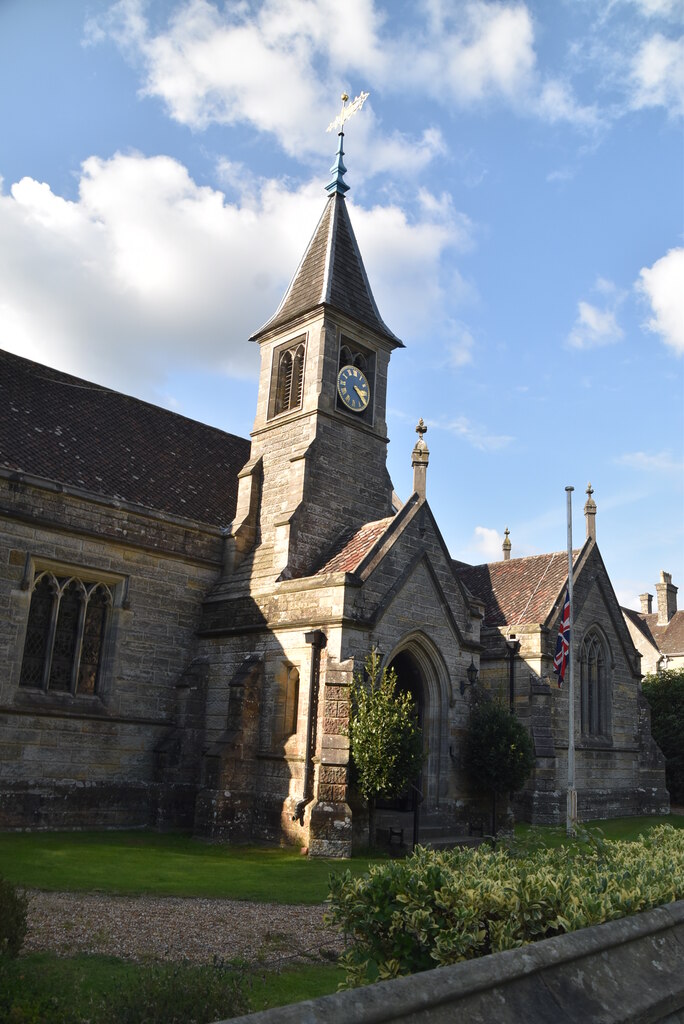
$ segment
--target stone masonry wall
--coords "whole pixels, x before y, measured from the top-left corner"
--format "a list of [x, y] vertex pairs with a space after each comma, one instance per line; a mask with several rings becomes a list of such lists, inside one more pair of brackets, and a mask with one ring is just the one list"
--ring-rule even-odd
[[[159, 776], [156, 750], [174, 726], [176, 684], [192, 657], [202, 598], [220, 568], [220, 532], [87, 498], [36, 487], [2, 485], [0, 505], [5, 511], [0, 538], [0, 653], [4, 667], [0, 682], [0, 827], [63, 827], [136, 825], [154, 822], [163, 783]], [[93, 696], [59, 693], [18, 686], [34, 570], [48, 567], [60, 575], [79, 574], [108, 583], [114, 597], [98, 693]]]

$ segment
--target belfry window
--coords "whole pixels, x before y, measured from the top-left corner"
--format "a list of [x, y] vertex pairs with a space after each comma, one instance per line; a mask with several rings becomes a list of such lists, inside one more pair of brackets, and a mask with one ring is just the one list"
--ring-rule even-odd
[[[342, 337], [340, 346], [338, 364], [338, 373], [344, 366], [354, 366], [364, 374], [368, 383], [371, 397], [367, 407], [361, 414], [357, 414], [357, 418], [367, 423], [372, 423], [373, 419], [376, 355], [348, 337]], [[345, 409], [338, 392], [336, 399], [337, 409]]]
[[110, 588], [102, 582], [56, 575], [48, 570], [37, 574], [33, 585], [19, 686], [64, 693], [94, 695], [97, 691], [101, 671], [106, 633], [113, 598]]
[[295, 344], [277, 350], [274, 356], [274, 362], [275, 384], [271, 415], [277, 415], [284, 412], [298, 409], [302, 402], [304, 367], [305, 345], [303, 340], [299, 339]]
[[610, 734], [610, 716], [609, 693], [606, 652], [601, 638], [596, 631], [591, 631], [583, 640], [580, 650], [581, 726], [583, 734], [600, 736]]

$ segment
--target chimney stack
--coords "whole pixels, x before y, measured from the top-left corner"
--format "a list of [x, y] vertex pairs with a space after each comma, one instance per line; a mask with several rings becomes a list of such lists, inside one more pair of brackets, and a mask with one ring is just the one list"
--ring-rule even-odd
[[511, 542], [509, 538], [510, 532], [507, 526], [505, 529], [505, 538], [502, 545], [503, 551], [503, 560], [506, 561], [510, 560], [511, 554]]
[[677, 590], [679, 589], [672, 584], [672, 578], [671, 574], [661, 570], [660, 577], [660, 582], [655, 585], [657, 597], [657, 611], [658, 615], [657, 622], [658, 625], [665, 625], [670, 622], [677, 610]]
[[429, 450], [423, 436], [427, 431], [427, 427], [421, 417], [415, 429], [419, 436], [412, 452], [413, 482], [413, 490], [422, 499], [426, 499], [426, 473], [429, 460]]
[[639, 595], [639, 599], [641, 604], [641, 614], [647, 615], [648, 614], [652, 614], [652, 610], [653, 595], [647, 592]]
[[587, 499], [584, 508], [584, 512], [586, 523], [586, 539], [591, 538], [596, 543], [596, 525], [595, 521], [597, 508], [596, 504], [593, 500], [592, 496], [594, 492], [589, 481], [586, 491]]

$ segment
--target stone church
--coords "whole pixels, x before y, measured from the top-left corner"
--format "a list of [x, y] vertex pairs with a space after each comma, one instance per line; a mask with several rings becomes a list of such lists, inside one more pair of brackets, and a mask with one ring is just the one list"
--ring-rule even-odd
[[[267, 840], [301, 843], [313, 855], [347, 856], [363, 829], [363, 809], [348, 785], [348, 684], [374, 646], [413, 696], [423, 730], [426, 758], [420, 781], [421, 838], [465, 831], [483, 796], [465, 782], [460, 753], [474, 685], [502, 694], [533, 735], [537, 764], [518, 809], [531, 822], [564, 820], [568, 701], [548, 680], [567, 574], [566, 553], [512, 559], [508, 536], [501, 562], [473, 567], [452, 560], [426, 498], [428, 451], [421, 420], [413, 453], [413, 493], [404, 504], [395, 496], [387, 468], [386, 392], [391, 356], [403, 347], [376, 306], [346, 208], [342, 135], [321, 218], [278, 310], [252, 337], [262, 357], [251, 442], [5, 352], [0, 357], [0, 828], [188, 826], [198, 835], [233, 842]], [[651, 739], [648, 708], [640, 692], [640, 663], [596, 544], [595, 503], [588, 493], [586, 542], [574, 553], [577, 773], [579, 812], [582, 818], [668, 811], [662, 756]]]

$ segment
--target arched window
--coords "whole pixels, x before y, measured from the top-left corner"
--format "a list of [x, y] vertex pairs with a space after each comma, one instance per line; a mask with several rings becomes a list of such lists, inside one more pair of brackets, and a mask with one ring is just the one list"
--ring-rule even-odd
[[604, 642], [598, 632], [592, 630], [585, 637], [581, 645], [580, 652], [581, 722], [582, 733], [586, 735], [607, 735], [610, 731], [610, 718], [608, 672], [607, 660]]
[[301, 341], [292, 346], [281, 350], [276, 354], [277, 373], [276, 377], [274, 406], [271, 415], [275, 415], [299, 408], [302, 401], [305, 346]]
[[112, 604], [112, 593], [104, 583], [81, 580], [75, 577], [58, 577], [50, 572], [37, 573], [31, 598], [20, 680], [20, 686], [65, 693], [80, 693], [92, 695], [96, 692], [101, 668], [109, 609]]
[[274, 731], [274, 738], [277, 743], [286, 739], [297, 731], [298, 700], [299, 694], [299, 673], [297, 668], [283, 661], [276, 676], [276, 701]]
[[[367, 349], [348, 337], [342, 337], [339, 351], [338, 372], [345, 366], [354, 366], [364, 374], [369, 384], [371, 399], [363, 412], [354, 414], [356, 418], [367, 423], [372, 423], [373, 419], [376, 356], [371, 350]], [[337, 408], [347, 411], [338, 393], [336, 397]]]

